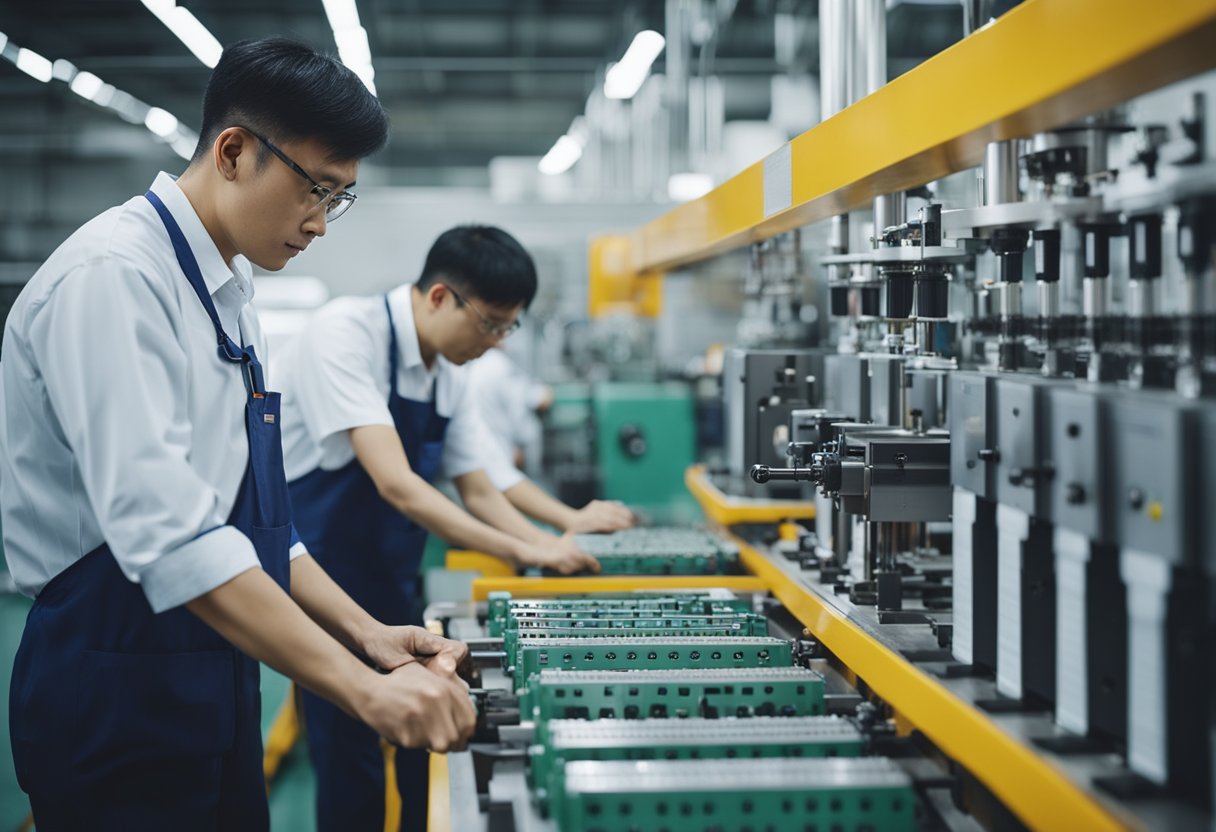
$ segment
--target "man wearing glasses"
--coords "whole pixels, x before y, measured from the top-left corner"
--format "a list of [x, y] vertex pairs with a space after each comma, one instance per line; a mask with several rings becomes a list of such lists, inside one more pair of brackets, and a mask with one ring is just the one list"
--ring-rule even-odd
[[19, 589], [35, 598], [14, 664], [10, 713], [15, 767], [40, 832], [83, 829], [268, 829], [262, 759], [258, 663], [263, 660], [398, 744], [444, 750], [464, 744], [476, 716], [455, 668], [468, 655], [462, 645], [373, 618], [330, 579], [294, 536], [281, 452], [279, 400], [262, 368], [266, 348], [252, 299], [251, 264], [278, 271], [352, 204], [358, 162], [384, 144], [389, 124], [380, 104], [348, 68], [297, 43], [271, 38], [228, 46], [207, 83], [199, 146], [180, 179], [161, 173], [147, 192], [89, 221], [57, 249], [26, 285], [8, 317], [0, 367], [0, 490], [6, 559]]
[[[565, 574], [599, 567], [572, 542], [537, 529], [501, 493], [522, 479], [487, 434], [468, 385], [467, 364], [514, 332], [538, 288], [534, 261], [511, 235], [491, 226], [461, 226], [445, 232], [431, 246], [419, 279], [380, 296], [337, 298], [318, 311], [276, 359], [275, 372], [284, 393], [284, 451], [297, 529], [310, 552], [352, 597], [378, 619], [405, 625], [416, 621], [416, 583], [428, 531], [453, 544], [493, 554], [513, 564], [543, 566]], [[318, 829], [377, 829], [384, 824], [384, 762], [376, 733], [314, 695], [304, 694], [304, 711], [311, 754], [318, 779]], [[420, 829], [426, 797], [425, 755], [397, 753], [395, 765], [407, 828]], [[442, 467], [455, 484], [467, 512], [431, 485]]]

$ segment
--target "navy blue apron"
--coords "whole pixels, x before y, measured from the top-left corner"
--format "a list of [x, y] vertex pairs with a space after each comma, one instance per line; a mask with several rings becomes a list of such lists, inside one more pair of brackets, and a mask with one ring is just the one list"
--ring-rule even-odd
[[[51, 580], [34, 601], [15, 660], [10, 695], [10, 718], [18, 780], [29, 796], [38, 830], [266, 830], [269, 824], [262, 760], [258, 663], [241, 653], [183, 606], [154, 614], [140, 587], [125, 577], [104, 543]], [[237, 347], [225, 334], [186, 238], [159, 198], [147, 192], [172, 241], [179, 264], [215, 326], [221, 357], [240, 366], [248, 392], [245, 414], [250, 459], [228, 522], [250, 538], [263, 568], [284, 590], [289, 584], [290, 505], [283, 468], [279, 420], [279, 394], [265, 391], [260, 364], [252, 347]]]
[[[421, 624], [416, 595], [416, 583], [428, 532], [385, 502], [358, 460], [334, 471], [315, 470], [288, 484], [298, 533], [310, 553], [334, 580], [375, 619], [388, 625]], [[332, 830], [378, 830], [384, 827], [384, 766], [377, 733], [323, 699], [301, 691], [311, 758], [317, 775], [317, 819], [320, 832]], [[389, 327], [389, 409], [413, 472], [429, 483], [437, 476], [449, 419], [438, 414], [434, 384], [428, 401], [416, 401], [397, 395], [398, 343], [388, 296], [384, 297]], [[425, 750], [398, 748], [396, 754], [397, 781], [402, 800], [402, 832], [425, 829], [428, 761]]]

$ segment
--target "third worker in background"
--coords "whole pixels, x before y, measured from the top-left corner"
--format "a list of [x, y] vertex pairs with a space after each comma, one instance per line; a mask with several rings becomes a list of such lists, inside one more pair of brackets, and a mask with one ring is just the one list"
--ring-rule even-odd
[[[466, 365], [516, 330], [538, 287], [533, 260], [514, 238], [495, 227], [465, 226], [446, 231], [433, 243], [417, 282], [400, 286], [381, 296], [338, 298], [320, 309], [286, 347], [274, 365], [283, 389], [283, 440], [286, 471], [298, 533], [310, 551], [344, 589], [382, 622], [420, 623], [416, 587], [428, 531], [455, 545], [486, 552], [518, 565], [541, 566], [564, 574], [598, 569], [598, 563], [575, 545], [570, 534], [560, 538], [533, 525], [502, 493], [522, 484], [524, 477], [499, 455], [471, 399]], [[304, 692], [303, 709], [317, 781], [318, 829], [369, 830], [384, 827], [385, 760], [376, 733], [329, 703]], [[422, 829], [425, 816], [427, 754], [397, 750], [395, 767], [405, 829]], [[466, 508], [459, 507], [432, 486], [441, 469], [451, 478]], [[545, 501], [557, 502], [534, 486], [544, 520]]]
[[516, 471], [504, 467], [506, 472], [496, 475], [506, 497], [517, 509], [533, 518], [566, 532], [608, 532], [630, 527], [636, 522], [633, 513], [620, 502], [595, 500], [578, 510], [552, 497], [519, 471], [524, 470], [528, 447], [536, 445], [540, 434], [540, 414], [552, 404], [553, 396], [551, 388], [531, 378], [500, 343], [469, 364], [470, 395], [501, 458], [509, 461]]

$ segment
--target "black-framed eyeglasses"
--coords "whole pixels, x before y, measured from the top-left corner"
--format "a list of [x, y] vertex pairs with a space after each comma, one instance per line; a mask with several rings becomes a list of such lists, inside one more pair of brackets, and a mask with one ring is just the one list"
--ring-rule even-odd
[[336, 194], [333, 189], [320, 184], [314, 179], [299, 165], [291, 159], [268, 139], [256, 132], [247, 128], [241, 128], [255, 137], [280, 160], [312, 186], [310, 193], [318, 199], [310, 211], [324, 206], [325, 221], [331, 222], [343, 215], [355, 202], [357, 195], [347, 190]]
[[461, 305], [467, 306], [479, 317], [478, 328], [482, 334], [489, 335], [499, 339], [507, 337], [519, 329], [522, 322], [519, 317], [508, 323], [497, 322], [483, 314], [467, 298], [447, 284], [448, 289]]

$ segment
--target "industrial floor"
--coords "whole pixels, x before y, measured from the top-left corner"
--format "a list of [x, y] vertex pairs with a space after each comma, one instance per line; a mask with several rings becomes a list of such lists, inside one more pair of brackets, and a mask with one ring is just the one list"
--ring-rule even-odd
[[[10, 681], [13, 658], [19, 643], [31, 601], [23, 596], [3, 593], [0, 597], [0, 679], [3, 683], [0, 692], [0, 832], [14, 832], [21, 828], [29, 812], [28, 802], [16, 782], [11, 752], [8, 711]], [[270, 790], [271, 829], [276, 831], [313, 832], [315, 825], [313, 810], [314, 782], [305, 747], [300, 742], [283, 762]], [[263, 705], [263, 731], [264, 735], [280, 706], [288, 688], [286, 678], [263, 666], [262, 675]]]

